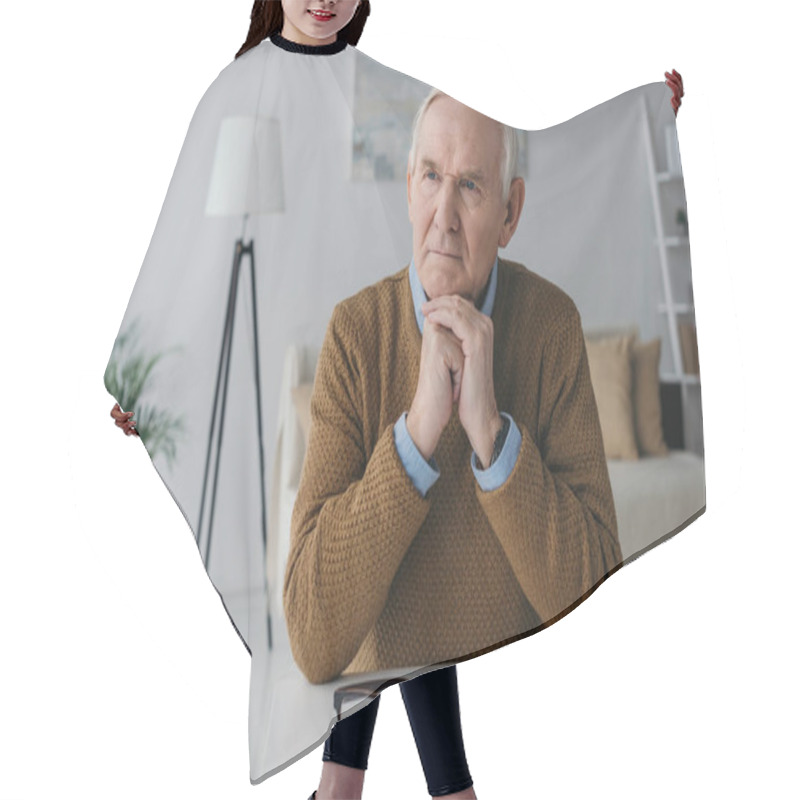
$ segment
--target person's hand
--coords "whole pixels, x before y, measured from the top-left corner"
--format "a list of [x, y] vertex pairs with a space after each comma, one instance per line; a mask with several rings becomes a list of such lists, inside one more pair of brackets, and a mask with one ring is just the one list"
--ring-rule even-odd
[[428, 460], [433, 454], [439, 439], [452, 414], [454, 404], [458, 401], [463, 375], [464, 359], [460, 342], [454, 334], [445, 327], [427, 319], [423, 326], [420, 368], [416, 393], [406, 421], [409, 434], [422, 455]]
[[116, 425], [120, 428], [128, 435], [140, 436], [135, 427], [135, 423], [132, 411], [124, 412], [119, 405], [119, 403], [115, 403], [111, 411], [111, 415], [114, 419]]
[[427, 324], [433, 322], [445, 327], [458, 341], [463, 355], [463, 372], [456, 376], [458, 380], [454, 399], [457, 403], [460, 421], [482, 466], [487, 466], [492, 454], [495, 437], [503, 423], [496, 405], [493, 380], [493, 324], [491, 318], [478, 310], [473, 303], [458, 295], [448, 295], [436, 298], [423, 304], [422, 309]]
[[671, 101], [674, 113], [677, 117], [678, 110], [681, 104], [681, 99], [684, 95], [682, 76], [674, 69], [670, 72], [665, 72], [667, 86], [672, 90], [673, 94]]

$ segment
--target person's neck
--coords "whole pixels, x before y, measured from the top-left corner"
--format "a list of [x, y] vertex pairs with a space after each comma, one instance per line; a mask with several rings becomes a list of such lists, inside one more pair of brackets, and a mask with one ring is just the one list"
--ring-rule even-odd
[[[338, 53], [345, 49], [348, 46], [346, 40], [334, 37], [333, 41], [325, 40], [329, 43], [323, 44], [320, 43], [321, 40], [311, 40], [315, 44], [305, 44], [293, 39], [288, 38], [282, 33], [275, 33], [270, 38], [271, 42], [282, 49], [291, 52], [312, 55], [330, 55]], [[304, 37], [307, 39], [311, 37]]]
[[478, 309], [482, 308], [486, 298], [488, 291], [490, 280], [487, 281], [483, 289], [480, 293], [478, 297], [474, 302], [475, 307]]
[[310, 47], [329, 45], [337, 41], [337, 33], [330, 37], [323, 39], [316, 39], [306, 34], [297, 28], [285, 18], [281, 36], [285, 39], [299, 45]]

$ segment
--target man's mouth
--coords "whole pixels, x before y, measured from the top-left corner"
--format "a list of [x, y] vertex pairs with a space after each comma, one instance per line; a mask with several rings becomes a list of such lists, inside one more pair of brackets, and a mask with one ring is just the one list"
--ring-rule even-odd
[[434, 254], [449, 258], [457, 259], [461, 257], [457, 254], [439, 250], [433, 249], [430, 251]]
[[331, 12], [319, 10], [309, 10], [308, 13], [312, 15], [316, 19], [322, 21], [328, 21], [336, 15]]

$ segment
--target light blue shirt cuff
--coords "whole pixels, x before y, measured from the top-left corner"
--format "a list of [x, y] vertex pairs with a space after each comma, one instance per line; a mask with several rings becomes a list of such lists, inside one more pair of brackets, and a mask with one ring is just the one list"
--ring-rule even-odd
[[403, 413], [394, 425], [394, 440], [399, 457], [413, 484], [424, 498], [432, 486], [440, 476], [440, 472], [436, 463], [435, 458], [431, 457], [432, 465], [422, 456], [408, 431], [406, 423], [407, 411]]
[[473, 450], [471, 457], [471, 465], [477, 481], [483, 491], [491, 491], [503, 485], [510, 475], [516, 463], [521, 446], [521, 432], [511, 416], [504, 412], [500, 412], [501, 416], [510, 420], [510, 426], [503, 447], [497, 460], [485, 470], [479, 470], [476, 454]]

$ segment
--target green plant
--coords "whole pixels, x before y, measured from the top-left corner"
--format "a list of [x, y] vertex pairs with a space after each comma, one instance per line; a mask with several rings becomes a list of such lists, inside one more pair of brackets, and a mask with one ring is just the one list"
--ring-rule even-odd
[[683, 230], [685, 234], [688, 234], [688, 217], [685, 209], [679, 207], [676, 212], [676, 224]]
[[177, 440], [184, 430], [183, 418], [148, 404], [141, 404], [140, 398], [152, 375], [154, 368], [169, 350], [149, 356], [135, 346], [138, 335], [138, 319], [135, 319], [116, 339], [104, 376], [105, 386], [109, 393], [116, 398], [123, 410], [133, 410], [137, 430], [151, 457], [155, 457], [162, 452], [171, 468], [177, 452]]

